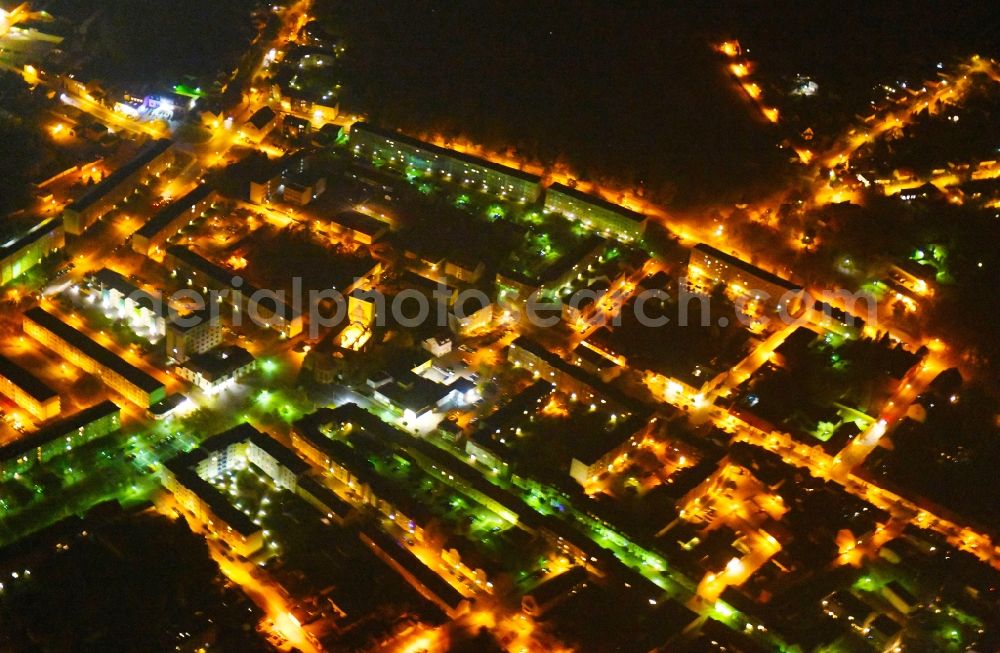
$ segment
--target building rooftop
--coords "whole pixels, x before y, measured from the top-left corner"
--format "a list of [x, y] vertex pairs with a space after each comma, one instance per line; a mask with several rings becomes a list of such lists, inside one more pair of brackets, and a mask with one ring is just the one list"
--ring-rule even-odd
[[646, 416], [634, 415], [627, 419], [619, 421], [613, 429], [596, 429], [585, 431], [581, 431], [573, 442], [571, 452], [574, 458], [587, 465], [592, 465], [613, 449], [617, 447], [638, 431], [647, 421]]
[[649, 413], [648, 408], [644, 406], [636, 399], [627, 395], [593, 375], [567, 362], [532, 339], [525, 336], [520, 336], [511, 343], [511, 346], [526, 350], [542, 360], [551, 367], [589, 386], [597, 393], [613, 401], [626, 410], [637, 413]]
[[[233, 288], [233, 280], [240, 277], [229, 270], [206, 259], [189, 248], [177, 245], [167, 247], [167, 254], [174, 257], [193, 270], [207, 276], [220, 286], [227, 288]], [[280, 301], [271, 293], [267, 293], [258, 300], [262, 308], [269, 309], [274, 308], [272, 312], [286, 320], [290, 320], [300, 315], [301, 311], [292, 306]], [[259, 290], [243, 279], [243, 284], [237, 289], [243, 297], [249, 298]]]
[[254, 113], [248, 121], [248, 123], [254, 126], [257, 130], [261, 130], [274, 120], [277, 114], [270, 107], [265, 106]]
[[655, 650], [673, 637], [677, 636], [681, 633], [692, 623], [699, 618], [698, 614], [676, 599], [658, 600], [655, 610], [644, 619], [640, 628], [635, 646], [634, 651], [646, 651]]
[[243, 422], [232, 428], [214, 435], [203, 441], [199, 448], [191, 452], [200, 451], [210, 453], [224, 449], [234, 444], [250, 440], [253, 435], [260, 433], [257, 429], [247, 422]]
[[410, 410], [418, 415], [432, 408], [453, 390], [450, 387], [430, 380], [409, 371], [393, 381], [379, 387], [377, 391], [398, 407]]
[[331, 221], [354, 231], [373, 237], [388, 229], [389, 224], [358, 211], [350, 210], [341, 212], [332, 217]]
[[521, 416], [527, 411], [532, 411], [539, 400], [551, 394], [555, 389], [554, 385], [544, 380], [538, 380], [526, 389], [516, 395], [508, 402], [483, 419], [479, 431], [486, 432], [494, 432]]
[[588, 573], [583, 567], [575, 566], [541, 583], [528, 593], [539, 606], [544, 606], [588, 580]]
[[680, 653], [722, 653], [726, 652], [749, 653], [765, 653], [774, 649], [765, 646], [743, 633], [732, 629], [723, 623], [713, 618], [708, 618], [701, 627], [701, 634], [697, 639], [687, 640], [681, 645], [674, 649]]
[[[307, 424], [305, 429], [297, 422], [296, 427], [298, 434], [319, 449], [363, 484], [368, 486], [374, 495], [385, 501], [404, 514], [422, 524], [426, 524], [433, 516], [429, 509], [413, 496], [410, 492], [391, 480], [379, 474], [371, 463], [372, 457], [396, 451], [388, 447], [386, 442], [365, 429], [351, 432], [348, 440], [328, 438], [316, 428], [317, 424]], [[325, 414], [327, 419], [331, 419], [333, 410]]]
[[196, 495], [209, 506], [213, 514], [236, 532], [245, 537], [249, 536], [261, 530], [248, 516], [233, 506], [225, 496], [210, 483], [199, 476], [191, 468], [182, 468], [173, 472], [178, 481]]
[[44, 237], [62, 226], [63, 222], [61, 217], [51, 217], [35, 225], [25, 232], [7, 242], [0, 245], [0, 260], [4, 259], [13, 254]]
[[798, 291], [803, 289], [801, 287], [772, 273], [766, 271], [743, 260], [703, 243], [694, 246], [694, 249], [723, 262], [761, 280], [775, 285], [787, 290]]
[[538, 281], [545, 283], [551, 282], [562, 277], [574, 268], [584, 258], [599, 248], [607, 247], [609, 240], [597, 235], [590, 235], [582, 240], [575, 246], [558, 259], [550, 266], [546, 268], [540, 273]]
[[44, 402], [58, 396], [58, 393], [12, 360], [0, 355], [0, 374], [22, 390], [38, 402]]
[[904, 602], [909, 605], [914, 605], [919, 601], [897, 580], [893, 580], [886, 584], [885, 589], [892, 592]]
[[311, 128], [311, 122], [308, 120], [294, 115], [288, 114], [283, 119], [283, 124], [287, 127], [293, 127], [301, 129], [306, 129]]
[[254, 430], [250, 435], [249, 442], [253, 444], [264, 451], [273, 458], [280, 464], [296, 476], [300, 476], [306, 473], [310, 468], [308, 464], [300, 458], [291, 450], [273, 438], [259, 431]]
[[[485, 479], [480, 472], [466, 463], [423, 439], [412, 437], [354, 403], [346, 403], [334, 409], [321, 409], [297, 422], [296, 427], [316, 428], [325, 424], [352, 425], [359, 426], [372, 437], [372, 441], [384, 443], [396, 451], [408, 449], [427, 460], [445, 472], [464, 482], [472, 488], [493, 500], [520, 518], [529, 518], [533, 512], [520, 499]], [[328, 439], [319, 432], [318, 437], [323, 437], [335, 447], [345, 446], [354, 456], [359, 455], [341, 441]]]
[[92, 276], [97, 285], [103, 289], [114, 290], [143, 308], [148, 310], [163, 318], [168, 318], [170, 311], [169, 306], [158, 293], [154, 294], [140, 288], [116, 271], [107, 268], [103, 268]]
[[174, 315], [167, 323], [167, 329], [182, 333], [199, 326], [206, 322], [218, 323], [219, 317], [218, 312], [211, 309], [206, 300], [204, 303], [205, 307], [184, 315]]
[[128, 381], [146, 392], [151, 393], [164, 387], [162, 382], [149, 374], [127, 362], [112, 351], [99, 344], [53, 315], [39, 307], [35, 307], [24, 312], [24, 317], [51, 332], [77, 349], [100, 365], [109, 369], [120, 375]]
[[860, 331], [864, 329], [865, 324], [864, 320], [845, 311], [820, 300], [816, 300], [813, 305], [814, 310], [828, 317], [832, 320], [842, 325], [850, 327], [855, 327]]
[[540, 526], [556, 537], [578, 548], [590, 562], [599, 563], [605, 563], [612, 558], [607, 550], [602, 547], [596, 542], [559, 517], [552, 515], [545, 515], [536, 520]]
[[812, 343], [816, 341], [819, 337], [816, 332], [805, 326], [798, 326], [775, 350], [776, 353], [784, 357], [794, 357], [802, 355]]
[[402, 286], [411, 287], [429, 294], [441, 289], [442, 293], [450, 295], [454, 292], [455, 287], [429, 278], [410, 270], [405, 270], [399, 276], [399, 281]]
[[198, 374], [210, 382], [229, 375], [236, 371], [253, 364], [255, 360], [250, 352], [240, 347], [232, 345], [218, 347], [203, 353], [193, 355], [184, 363], [185, 367]]
[[342, 499], [331, 490], [314, 478], [310, 476], [304, 476], [298, 480], [299, 489], [310, 494], [321, 502], [337, 519], [344, 519], [352, 509], [351, 505]]
[[201, 184], [187, 194], [161, 209], [148, 221], [139, 228], [136, 233], [141, 236], [151, 239], [178, 217], [193, 206], [205, 200], [215, 190], [211, 185]]
[[121, 183], [127, 178], [157, 158], [173, 145], [173, 141], [166, 139], [158, 139], [148, 143], [139, 150], [135, 157], [106, 177], [100, 182], [86, 191], [83, 195], [67, 207], [67, 210], [79, 212], [84, 211]]
[[366, 527], [363, 532], [364, 536], [394, 562], [409, 574], [420, 584], [450, 608], [457, 608], [465, 599], [460, 593], [440, 576], [428, 567], [418, 558], [402, 543], [376, 527]]
[[369, 133], [379, 137], [397, 141], [428, 152], [440, 156], [456, 159], [468, 164], [485, 168], [532, 183], [540, 183], [540, 177], [520, 170], [499, 164], [461, 152], [431, 144], [392, 130], [380, 128], [369, 123], [360, 122], [354, 124], [351, 128], [352, 135], [356, 131]]
[[193, 269], [208, 276], [218, 283], [227, 287], [231, 287], [233, 279], [235, 275], [229, 270], [206, 259], [191, 249], [187, 247], [179, 245], [172, 245], [167, 248], [167, 253], [172, 256], [178, 259]]
[[586, 363], [599, 370], [616, 366], [616, 364], [600, 353], [582, 343], [573, 349], [573, 354]]
[[347, 446], [343, 441], [327, 437], [321, 430], [322, 426], [333, 423], [332, 419], [328, 422], [322, 419], [318, 414], [329, 409], [321, 409], [295, 422], [293, 427], [296, 434], [312, 446], [334, 460], [339, 460], [344, 453]]
[[0, 460], [6, 460], [15, 459], [32, 450], [45, 445], [70, 433], [86, 426], [93, 422], [113, 414], [121, 412], [119, 406], [110, 401], [105, 401], [80, 411], [70, 417], [48, 425], [31, 434], [0, 447]]
[[588, 194], [560, 183], [554, 183], [546, 189], [546, 193], [558, 193], [579, 201], [589, 204], [601, 209], [618, 214], [636, 223], [640, 223], [646, 220], [646, 216], [640, 213], [636, 212], [604, 199], [600, 196]]
[[313, 414], [317, 422], [321, 424], [356, 425], [366, 430], [379, 439], [401, 447], [410, 438], [395, 427], [386, 423], [376, 415], [369, 412], [355, 403], [346, 403], [334, 409], [321, 409]]
[[168, 414], [186, 401], [187, 397], [179, 393], [172, 393], [164, 399], [149, 408], [149, 412], [153, 415], [158, 417]]

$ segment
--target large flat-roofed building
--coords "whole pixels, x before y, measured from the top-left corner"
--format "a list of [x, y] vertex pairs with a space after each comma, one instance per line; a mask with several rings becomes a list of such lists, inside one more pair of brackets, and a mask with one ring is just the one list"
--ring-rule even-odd
[[212, 186], [202, 184], [158, 212], [131, 236], [131, 245], [133, 250], [147, 256], [153, 255], [161, 249], [168, 240], [187, 224], [202, 216], [218, 197]]
[[252, 354], [243, 348], [236, 346], [226, 346], [217, 348], [189, 357], [184, 364], [176, 368], [177, 375], [187, 380], [205, 392], [215, 392], [230, 383], [236, 381], [252, 371], [255, 367], [256, 361]]
[[19, 406], [25, 409], [36, 418], [43, 421], [57, 416], [60, 411], [60, 396], [48, 386], [19, 365], [4, 356], [0, 356], [0, 393], [6, 396]]
[[521, 300], [525, 300], [537, 291], [547, 291], [558, 292], [571, 287], [590, 274], [587, 269], [596, 263], [604, 264], [604, 257], [611, 243], [605, 237], [590, 235], [560, 257], [556, 261], [537, 276], [527, 276], [511, 269], [501, 270], [497, 275], [498, 284], [514, 292], [513, 296]]
[[85, 192], [82, 196], [64, 209], [63, 218], [66, 232], [75, 235], [81, 234], [94, 223], [124, 200], [137, 184], [145, 177], [158, 175], [167, 169], [172, 165], [174, 158], [171, 148], [173, 141], [166, 139], [158, 139], [144, 145], [133, 158]]
[[65, 245], [65, 234], [62, 217], [55, 217], [44, 220], [25, 232], [0, 246], [0, 285], [6, 284], [31, 269], [52, 253], [62, 249]]
[[635, 212], [594, 195], [587, 194], [559, 183], [554, 183], [545, 190], [544, 211], [559, 213], [572, 220], [579, 221], [606, 237], [629, 242], [639, 241], [643, 237], [648, 219], [645, 215]]
[[223, 336], [222, 328], [218, 314], [209, 307], [186, 315], [173, 317], [167, 323], [165, 329], [166, 354], [169, 358], [178, 363], [183, 363], [191, 356], [205, 352], [221, 344]]
[[137, 334], [151, 340], [159, 339], [165, 335], [166, 324], [170, 316], [168, 304], [159, 293], [143, 290], [114, 270], [103, 268], [94, 274], [92, 282], [101, 294], [101, 307], [109, 319], [126, 322], [131, 330]]
[[351, 127], [350, 136], [351, 147], [355, 154], [373, 160], [380, 160], [390, 167], [403, 171], [415, 171], [419, 174], [432, 173], [440, 174], [454, 182], [471, 186], [488, 193], [517, 201], [532, 201], [537, 197], [540, 187], [540, 180], [538, 176], [460, 152], [441, 147], [386, 129], [366, 123], [356, 123]]
[[84, 371], [98, 376], [106, 386], [144, 409], [166, 398], [166, 391], [164, 384], [149, 374], [125, 361], [119, 356], [38, 306], [25, 312], [23, 325], [25, 333]]
[[292, 451], [274, 439], [258, 431], [254, 433], [248, 438], [246, 453], [248, 461], [256, 465], [266, 473], [279, 487], [293, 491], [297, 490], [297, 480], [308, 472], [310, 468], [308, 464], [300, 458]]
[[732, 294], [760, 304], [761, 308], [770, 311], [787, 311], [791, 314], [799, 309], [804, 292], [802, 287], [740, 259], [706, 244], [700, 244], [692, 248], [689, 260], [688, 275], [689, 283], [699, 286], [708, 291], [712, 285], [724, 284]]
[[396, 571], [419, 593], [442, 609], [448, 616], [454, 618], [468, 611], [470, 602], [457, 590], [418, 558], [402, 543], [376, 527], [367, 527], [358, 536], [382, 560]]
[[349, 514], [353, 507], [329, 488], [312, 476], [304, 476], [298, 480], [297, 494], [329, 518], [335, 520], [338, 524], [342, 524]]
[[164, 468], [163, 484], [173, 495], [178, 503], [192, 514], [235, 552], [241, 555], [250, 555], [263, 547], [263, 529], [255, 524], [248, 516], [233, 506], [221, 492], [191, 469], [180, 467], [167, 463]]
[[506, 471], [509, 464], [506, 438], [515, 439], [517, 426], [512, 424], [521, 418], [537, 411], [550, 396], [555, 389], [554, 385], [544, 380], [539, 380], [513, 397], [505, 404], [482, 420], [479, 428], [471, 434], [466, 443], [465, 450], [475, 461], [497, 471], [499, 473]]
[[95, 439], [117, 431], [120, 427], [120, 407], [110, 401], [105, 401], [81, 411], [66, 419], [46, 426], [39, 430], [22, 438], [0, 447], [0, 482], [26, 472], [36, 463], [44, 463], [56, 456]]
[[[421, 540], [427, 512], [416, 498], [407, 494], [375, 473], [363, 452], [374, 446], [390, 447], [392, 452], [412, 455], [419, 465], [498, 515], [512, 524], [517, 524], [524, 506], [515, 496], [490, 483], [474, 468], [424, 440], [413, 438], [354, 403], [346, 403], [334, 409], [323, 408], [295, 422], [292, 431], [292, 445], [310, 462], [341, 483], [351, 487], [360, 500], [393, 517], [399, 527]], [[327, 434], [339, 430], [347, 439], [337, 439]]]
[[508, 360], [516, 366], [524, 367], [538, 378], [548, 381], [567, 394], [574, 395], [577, 400], [590, 402], [596, 400], [603, 404], [611, 400], [630, 413], [642, 413], [648, 410], [641, 402], [623, 393], [616, 388], [605, 383], [601, 379], [566, 361], [531, 338], [520, 336], [512, 342], [508, 351]]
[[608, 470], [612, 464], [619, 456], [626, 454], [641, 442], [650, 433], [655, 429], [659, 419], [648, 414], [633, 415], [621, 421], [612, 429], [580, 437], [573, 445], [573, 455], [570, 463], [569, 476], [585, 487], [590, 482], [596, 481], [600, 474]]
[[633, 447], [658, 425], [659, 421], [650, 408], [586, 371], [569, 363], [529, 338], [522, 336], [512, 342], [509, 348], [508, 358], [514, 365], [528, 369], [538, 378], [549, 382], [574, 399], [595, 404], [607, 405], [609, 401], [616, 406], [617, 424], [614, 428], [585, 437], [581, 436], [574, 445], [569, 475], [582, 485], [599, 473], [613, 460]]
[[370, 245], [389, 232], [389, 224], [378, 219], [357, 211], [349, 210], [337, 214], [323, 225], [323, 229], [338, 234], [350, 235], [355, 241]]
[[258, 325], [276, 329], [287, 337], [293, 337], [302, 332], [302, 313], [280, 300], [275, 293], [258, 290], [240, 278], [241, 283], [234, 284], [234, 280], [240, 276], [204, 258], [189, 248], [175, 245], [167, 248], [164, 264], [180, 278], [187, 280], [189, 286], [206, 295], [212, 291], [225, 292], [225, 298], [235, 311], [242, 311], [248, 315], [245, 319], [256, 320], [263, 322]]
[[[248, 555], [263, 547], [263, 531], [244, 513], [235, 506], [207, 480], [228, 472], [246, 463], [253, 463], [279, 486], [297, 492], [299, 478], [308, 471], [309, 466], [286, 447], [246, 422], [241, 424], [207, 439], [198, 448], [171, 460], [164, 465], [161, 481], [181, 505], [238, 553]], [[342, 510], [342, 506], [331, 502], [325, 495], [322, 504], [328, 510]], [[312, 497], [318, 493], [310, 486]]]
[[563, 600], [577, 592], [588, 581], [589, 576], [585, 568], [575, 566], [546, 580], [524, 595], [522, 599], [522, 610], [527, 614], [533, 616], [540, 616]]

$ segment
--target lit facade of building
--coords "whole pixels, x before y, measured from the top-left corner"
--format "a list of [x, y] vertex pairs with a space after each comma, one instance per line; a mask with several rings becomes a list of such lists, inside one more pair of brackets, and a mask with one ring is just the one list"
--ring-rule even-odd
[[150, 340], [157, 340], [165, 335], [166, 322], [169, 316], [169, 308], [161, 295], [143, 290], [132, 283], [120, 274], [104, 267], [94, 275], [93, 282], [101, 294], [101, 308], [109, 319], [125, 322], [133, 332]]
[[23, 325], [25, 333], [61, 356], [76, 367], [99, 377], [106, 386], [142, 408], [146, 408], [166, 398], [166, 389], [162, 382], [127, 362], [117, 355], [38, 306], [25, 312]]
[[0, 356], [0, 392], [11, 400], [17, 405], [24, 408], [36, 418], [43, 421], [57, 416], [60, 411], [60, 397], [56, 392], [19, 365], [5, 357]]
[[150, 256], [160, 251], [168, 240], [186, 225], [203, 216], [218, 198], [216, 192], [209, 186], [202, 184], [183, 197], [178, 199], [158, 212], [131, 236], [131, 245], [133, 250], [145, 256]]
[[360, 539], [381, 559], [398, 573], [419, 593], [442, 609], [448, 616], [454, 618], [460, 616], [469, 610], [469, 601], [459, 592], [397, 540], [377, 528], [369, 528], [360, 534]]
[[356, 123], [350, 128], [350, 144], [354, 153], [370, 160], [380, 160], [390, 167], [405, 171], [415, 171], [419, 174], [436, 173], [454, 182], [470, 186], [488, 193], [518, 201], [532, 201], [539, 195], [540, 177], [460, 152], [444, 148], [395, 132], [364, 123]]
[[548, 187], [545, 191], [544, 211], [558, 213], [572, 220], [577, 221], [598, 232], [602, 236], [628, 242], [641, 241], [647, 222], [647, 217], [596, 196], [586, 194], [564, 185], [557, 183]]
[[529, 338], [520, 337], [510, 344], [508, 358], [513, 365], [529, 369], [538, 379], [547, 381], [575, 400], [596, 405], [608, 405], [609, 401], [617, 407], [615, 426], [592, 438], [582, 439], [575, 445], [569, 471], [571, 477], [583, 484], [605, 470], [611, 462], [637, 445], [649, 433], [656, 428], [659, 422], [650, 409], [596, 377], [569, 363]]
[[[207, 296], [212, 290], [223, 294], [235, 311], [241, 311], [255, 318], [259, 317], [262, 322], [259, 326], [276, 329], [286, 337], [293, 337], [301, 333], [303, 326], [303, 318], [301, 312], [279, 300], [271, 293], [262, 293], [245, 282], [235, 287], [234, 280], [238, 276], [183, 246], [171, 246], [167, 248], [164, 263], [179, 278], [186, 280], [188, 286]], [[253, 302], [254, 312], [249, 311], [251, 300], [255, 295], [262, 298]]]
[[507, 443], [508, 439], [512, 442], [518, 437], [515, 422], [523, 417], [533, 414], [541, 408], [556, 388], [550, 383], [541, 379], [514, 396], [511, 400], [483, 419], [478, 429], [472, 433], [466, 442], [465, 451], [474, 461], [504, 475], [508, 473], [508, 452]]
[[803, 288], [799, 286], [706, 244], [700, 244], [692, 248], [689, 261], [688, 276], [689, 283], [699, 286], [704, 290], [710, 290], [712, 286], [723, 284], [734, 295], [743, 298], [769, 312], [786, 311], [792, 314], [799, 309], [804, 293]]
[[262, 548], [264, 541], [263, 530], [235, 506], [206, 479], [215, 477], [253, 462], [280, 487], [296, 491], [298, 478], [308, 471], [308, 465], [287, 448], [247, 423], [242, 424], [205, 440], [200, 447], [167, 462], [164, 466], [161, 478], [164, 487], [172, 493], [177, 502], [235, 551], [242, 555], [249, 555]]
[[110, 401], [105, 401], [81, 411], [66, 419], [44, 427], [38, 431], [0, 447], [0, 481], [8, 480], [16, 475], [25, 473], [37, 463], [44, 463], [57, 456], [93, 440], [117, 431], [120, 427], [120, 407]]
[[254, 143], [260, 143], [277, 125], [277, 115], [274, 110], [269, 107], [265, 106], [254, 113], [251, 117], [241, 128], [240, 133], [246, 138]]
[[174, 161], [173, 141], [166, 139], [159, 139], [146, 144], [133, 158], [86, 192], [78, 199], [64, 209], [63, 216], [65, 231], [70, 234], [79, 235], [124, 200], [144, 178], [158, 176], [171, 167]]
[[165, 330], [166, 355], [175, 362], [183, 363], [192, 355], [203, 353], [221, 344], [223, 337], [221, 322], [217, 313], [208, 309], [185, 316], [180, 316], [167, 322]]
[[282, 444], [264, 434], [256, 433], [247, 440], [246, 449], [247, 460], [256, 465], [262, 470], [280, 487], [295, 492], [298, 486], [298, 479], [309, 470], [309, 465]]
[[250, 555], [264, 546], [263, 530], [255, 524], [243, 513], [230, 504], [220, 492], [191, 469], [176, 467], [167, 463], [162, 474], [162, 482], [165, 488], [171, 492], [178, 504], [190, 513], [230, 547], [234, 551], [241, 555]]
[[586, 378], [586, 374], [565, 361], [555, 354], [547, 350], [538, 343], [525, 337], [520, 337], [511, 343], [508, 354], [509, 361], [516, 366], [525, 368], [539, 378], [554, 384], [557, 388], [581, 401], [588, 402], [598, 397], [592, 383], [599, 380]]
[[253, 356], [246, 350], [236, 346], [229, 346], [210, 350], [203, 353], [192, 355], [186, 360], [184, 364], [175, 368], [177, 374], [182, 378], [189, 381], [204, 392], [215, 392], [230, 382], [234, 382], [250, 373], [255, 368], [256, 362]]
[[460, 335], [466, 335], [488, 327], [493, 323], [495, 305], [491, 303], [485, 305], [477, 308], [470, 303], [470, 305], [462, 307], [463, 315], [459, 316], [458, 312], [454, 310], [448, 314], [449, 329], [454, 333]]
[[390, 225], [386, 222], [357, 211], [343, 211], [332, 217], [327, 221], [320, 223], [320, 230], [327, 234], [347, 236], [360, 243], [370, 245], [384, 236], [390, 229]]
[[47, 219], [20, 236], [0, 246], [0, 285], [5, 284], [18, 277], [34, 267], [51, 254], [65, 247], [65, 233], [62, 219], [57, 217]]
[[603, 437], [580, 442], [575, 450], [570, 464], [569, 475], [583, 486], [597, 478], [601, 474], [609, 470], [613, 462], [621, 456], [626, 455], [641, 443], [658, 425], [658, 418], [649, 419], [647, 415], [636, 415], [619, 423], [617, 427], [605, 433]]

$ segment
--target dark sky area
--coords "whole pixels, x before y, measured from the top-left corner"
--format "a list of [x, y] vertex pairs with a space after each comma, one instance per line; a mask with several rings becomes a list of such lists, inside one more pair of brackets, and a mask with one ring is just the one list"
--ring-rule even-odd
[[496, 148], [511, 144], [521, 152], [548, 161], [564, 154], [585, 177], [613, 176], [631, 184], [639, 180], [666, 199], [683, 204], [731, 198], [780, 182], [787, 154], [775, 148], [785, 134], [764, 122], [732, 85], [711, 45], [726, 37], [738, 37], [760, 63], [760, 73], [777, 86], [796, 73], [809, 74], [819, 83], [825, 106], [836, 107], [838, 125], [865, 107], [873, 83], [909, 74], [915, 81], [933, 73], [932, 64], [959, 54], [996, 51], [998, 20], [989, 3], [969, 3], [955, 7], [925, 3], [884, 2], [873, 8], [867, 3], [739, 3], [475, 2], [446, 3], [414, 2], [359, 3], [318, 0], [320, 8], [348, 44], [346, 105], [366, 111], [374, 121], [418, 132], [436, 130], [465, 135]]
[[[43, 6], [52, 14], [69, 20], [75, 28], [87, 24], [86, 38], [73, 39], [74, 55], [85, 61], [83, 74], [116, 83], [156, 82], [162, 80], [175, 80], [183, 75], [203, 76], [232, 69], [255, 34], [249, 15], [256, 3], [250, 0], [49, 0]], [[99, 10], [96, 19], [88, 21]]]

